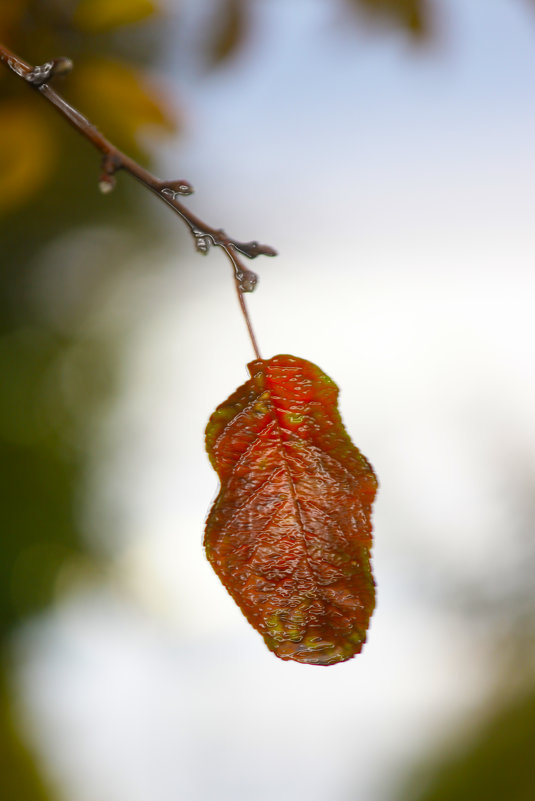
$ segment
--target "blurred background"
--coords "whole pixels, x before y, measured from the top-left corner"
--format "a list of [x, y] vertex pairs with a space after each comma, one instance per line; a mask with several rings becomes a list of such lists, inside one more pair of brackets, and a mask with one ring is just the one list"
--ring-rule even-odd
[[203, 523], [218, 486], [204, 451], [204, 427], [213, 409], [247, 378], [245, 364], [253, 358], [227, 262], [217, 251], [201, 259], [178, 220], [124, 174], [111, 196], [98, 194], [99, 156], [43, 102], [4, 68], [0, 74], [0, 436], [1, 538], [0, 798], [25, 801], [531, 801], [535, 796], [535, 586], [534, 267], [535, 4], [529, 0], [151, 0], [3, 0], [0, 4], [0, 40], [35, 65], [60, 54], [73, 58], [75, 69], [55, 86], [119, 146], [162, 177], [190, 179], [197, 192], [186, 204], [206, 221], [242, 240], [258, 239], [279, 249], [279, 258], [254, 261], [261, 283], [248, 302], [263, 356], [289, 352], [318, 363], [341, 387], [341, 414], [354, 441], [374, 465], [381, 484], [374, 517], [378, 605], [362, 655], [329, 669], [280, 662], [268, 651], [213, 574], [202, 552]]

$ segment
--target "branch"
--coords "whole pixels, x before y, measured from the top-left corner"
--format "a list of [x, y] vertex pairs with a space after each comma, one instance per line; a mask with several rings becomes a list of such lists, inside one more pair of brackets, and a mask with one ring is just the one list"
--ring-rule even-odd
[[[63, 117], [102, 154], [99, 188], [104, 193], [111, 192], [115, 185], [115, 173], [122, 169], [129, 173], [175, 212], [188, 227], [193, 237], [197, 251], [205, 255], [212, 245], [222, 248], [233, 268], [241, 306], [251, 335], [252, 329], [245, 307], [242, 293], [254, 291], [258, 279], [257, 274], [245, 267], [238, 254], [252, 259], [260, 255], [277, 256], [275, 249], [255, 241], [241, 242], [229, 237], [224, 230], [211, 227], [189, 211], [177, 198], [192, 194], [193, 189], [189, 182], [183, 180], [161, 181], [107, 140], [93, 124], [48, 84], [57, 75], [69, 72], [72, 68], [72, 62], [66, 58], [54, 59], [40, 66], [33, 67], [0, 43], [0, 61], [52, 104], [58, 113]], [[259, 359], [258, 349], [252, 334], [253, 347]]]

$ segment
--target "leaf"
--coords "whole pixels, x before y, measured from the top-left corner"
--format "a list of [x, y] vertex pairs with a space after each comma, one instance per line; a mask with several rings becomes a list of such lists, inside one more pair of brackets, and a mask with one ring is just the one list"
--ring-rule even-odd
[[367, 13], [391, 21], [405, 28], [416, 41], [429, 35], [430, 20], [427, 0], [350, 0], [351, 4], [356, 6]]
[[13, 35], [27, 11], [25, 7], [28, 3], [19, 1], [14, 3], [14, 0], [0, 0], [0, 41], [6, 44], [11, 44], [13, 39]]
[[144, 73], [123, 62], [101, 58], [92, 59], [78, 64], [71, 81], [72, 101], [78, 106], [101, 128], [104, 134], [120, 147], [135, 155], [139, 154], [139, 141], [147, 129], [158, 129], [169, 132], [174, 130], [175, 122], [172, 118], [170, 107], [166, 104], [156, 83], [150, 81]]
[[213, 412], [206, 430], [206, 447], [213, 466], [220, 478], [221, 488], [207, 521], [204, 544], [213, 568], [252, 625], [261, 633], [268, 647], [279, 657], [309, 664], [328, 665], [351, 658], [361, 650], [374, 606], [374, 583], [370, 565], [371, 529], [371, 507], [378, 485], [371, 465], [352, 443], [343, 426], [337, 407], [338, 387], [315, 364], [286, 354], [267, 360], [255, 360], [248, 365], [251, 378]]
[[212, 66], [218, 65], [232, 57], [242, 44], [247, 31], [247, 7], [243, 0], [224, 0], [215, 28], [215, 34], [210, 44], [210, 58]]
[[57, 150], [52, 132], [39, 111], [20, 101], [11, 100], [0, 105], [0, 216], [16, 209], [42, 190], [56, 163]]
[[155, 4], [149, 0], [80, 0], [75, 11], [73, 21], [76, 26], [81, 30], [88, 33], [96, 33], [124, 25], [138, 22], [154, 14], [156, 10]]

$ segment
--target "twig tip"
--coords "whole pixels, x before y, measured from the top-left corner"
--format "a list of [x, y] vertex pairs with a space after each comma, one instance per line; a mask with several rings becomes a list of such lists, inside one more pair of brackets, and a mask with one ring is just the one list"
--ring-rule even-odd
[[108, 194], [112, 192], [115, 187], [116, 182], [113, 176], [104, 175], [100, 179], [98, 183], [98, 188], [102, 194]]
[[258, 283], [258, 275], [253, 272], [248, 270], [244, 270], [241, 277], [239, 281], [240, 288], [242, 292], [249, 293], [254, 291]]

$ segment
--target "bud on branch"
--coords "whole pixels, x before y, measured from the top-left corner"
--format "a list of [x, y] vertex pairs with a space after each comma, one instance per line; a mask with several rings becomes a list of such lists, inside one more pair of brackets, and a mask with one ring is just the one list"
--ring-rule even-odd
[[101, 170], [98, 185], [103, 194], [111, 192], [115, 186], [115, 175], [120, 169], [128, 172], [174, 211], [188, 227], [193, 237], [197, 251], [206, 254], [211, 246], [221, 247], [232, 266], [241, 305], [257, 357], [260, 358], [243, 299], [242, 293], [254, 291], [258, 279], [255, 273], [245, 268], [238, 254], [251, 259], [260, 255], [275, 256], [277, 252], [272, 248], [254, 241], [243, 243], [228, 236], [224, 230], [211, 227], [189, 211], [178, 198], [192, 194], [193, 189], [190, 183], [184, 180], [161, 181], [116, 147], [82, 114], [65, 100], [49, 83], [55, 76], [69, 72], [73, 66], [71, 60], [64, 57], [53, 59], [40, 66], [33, 67], [0, 43], [0, 62], [39, 93], [84, 137], [102, 154]]

